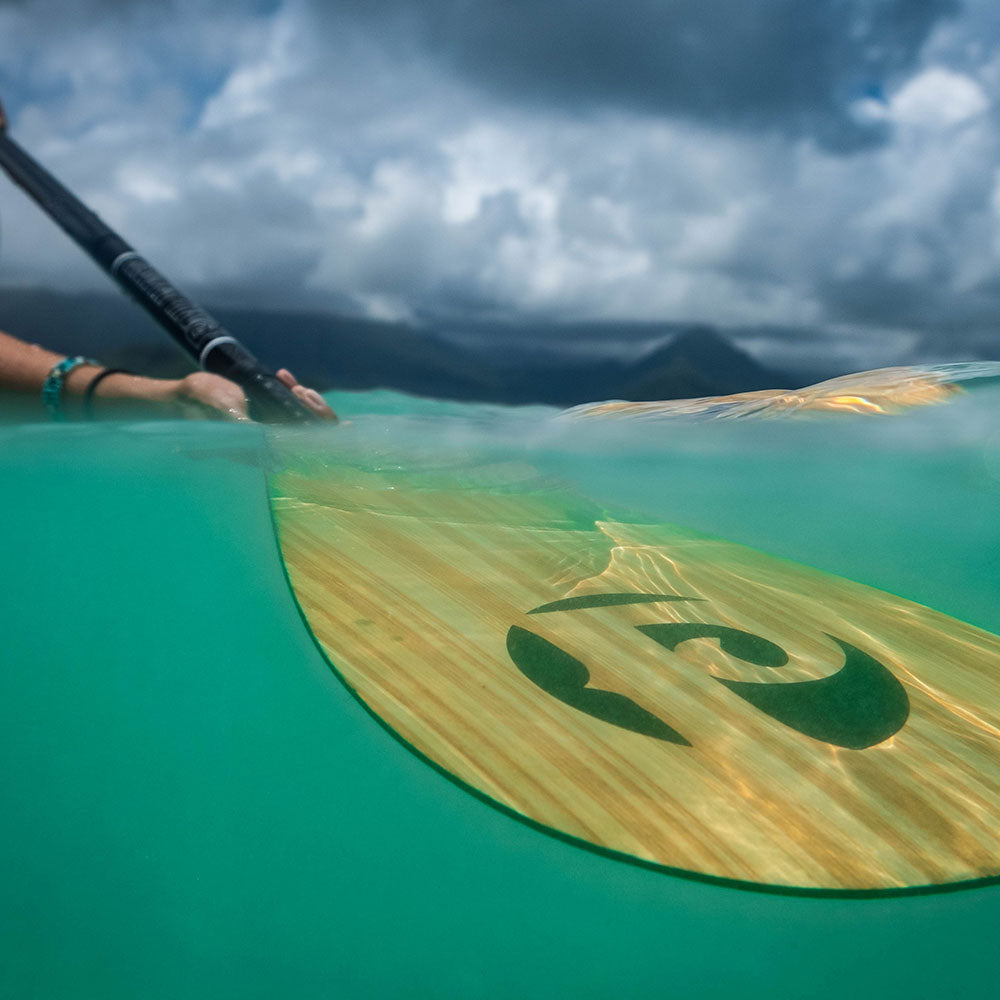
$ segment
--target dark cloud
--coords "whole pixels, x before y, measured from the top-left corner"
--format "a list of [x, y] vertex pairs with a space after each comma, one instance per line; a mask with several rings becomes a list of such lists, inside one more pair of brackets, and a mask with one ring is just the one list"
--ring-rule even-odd
[[[801, 369], [833, 327], [844, 366], [901, 360], [918, 340], [939, 344], [1000, 325], [1000, 290], [990, 284], [1000, 243], [1000, 18], [994, 1], [912, 0], [570, 0], [487, 2], [483, 0], [241, 0], [209, 6], [201, 1], [0, 0], [0, 85], [16, 137], [184, 287], [225, 289], [228, 301], [317, 306], [349, 302], [374, 316], [447, 320], [458, 328], [480, 320], [708, 322], [742, 330], [745, 343], [777, 368], [789, 356]], [[0, 285], [48, 280], [66, 287], [88, 287], [102, 278], [18, 192], [0, 182], [5, 247]]]
[[[947, 275], [940, 275], [928, 280], [905, 280], [888, 273], [883, 267], [861, 276], [844, 280], [829, 279], [818, 282], [826, 307], [825, 316], [829, 322], [889, 328], [905, 328], [942, 341], [963, 337], [963, 332], [983, 329], [990, 325], [996, 332], [1000, 311], [1000, 286], [993, 281], [977, 288], [954, 290]], [[1000, 357], [1000, 333], [994, 332], [995, 353]]]
[[404, 37], [479, 86], [522, 102], [552, 104], [577, 110], [608, 107], [688, 117], [729, 126], [775, 129], [788, 134], [814, 136], [829, 148], [844, 150], [871, 143], [883, 134], [878, 123], [856, 121], [850, 105], [862, 96], [881, 93], [886, 84], [911, 68], [932, 27], [957, 11], [957, 0], [835, 0], [803, 3], [799, 0], [632, 0], [612, 3], [607, 0], [508, 0], [505, 4], [480, 0], [391, 0], [377, 4], [354, 2], [337, 6], [398, 40]]

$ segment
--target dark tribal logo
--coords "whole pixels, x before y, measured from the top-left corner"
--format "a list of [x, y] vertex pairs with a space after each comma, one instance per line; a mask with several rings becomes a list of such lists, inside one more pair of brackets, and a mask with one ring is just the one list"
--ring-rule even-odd
[[[773, 684], [713, 678], [752, 706], [786, 726], [816, 740], [848, 749], [864, 749], [882, 742], [901, 729], [909, 715], [909, 701], [903, 686], [883, 664], [848, 642], [826, 634], [844, 653], [844, 664], [837, 673], [818, 680]], [[507, 651], [521, 673], [545, 692], [573, 708], [620, 728], [678, 745], [691, 746], [691, 742], [669, 724], [625, 695], [589, 687], [590, 673], [585, 664], [556, 645], [528, 629], [513, 625], [507, 633]], [[705, 623], [666, 623], [637, 626], [637, 630], [671, 652], [686, 640], [715, 639], [725, 653], [752, 665], [779, 669], [788, 663], [788, 654], [774, 642], [740, 629]], [[561, 600], [532, 609], [529, 615], [619, 605], [700, 600], [676, 595], [627, 593], [589, 595]]]

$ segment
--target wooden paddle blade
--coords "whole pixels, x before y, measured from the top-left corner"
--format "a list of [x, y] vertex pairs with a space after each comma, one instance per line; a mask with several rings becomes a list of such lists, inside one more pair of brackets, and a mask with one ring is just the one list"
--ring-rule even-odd
[[290, 582], [305, 617], [331, 665], [368, 708], [405, 742], [453, 777], [512, 813], [566, 837], [649, 865], [748, 886], [823, 892], [906, 891], [1000, 876], [1000, 638], [907, 600], [734, 544], [674, 527], [610, 521], [555, 492], [482, 490], [442, 476], [433, 487], [345, 465], [318, 476], [286, 473], [272, 480], [273, 510]]

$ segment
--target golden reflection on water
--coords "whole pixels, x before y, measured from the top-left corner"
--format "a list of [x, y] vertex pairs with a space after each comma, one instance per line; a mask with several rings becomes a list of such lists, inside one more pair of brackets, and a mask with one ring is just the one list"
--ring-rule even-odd
[[908, 367], [897, 367], [844, 376], [794, 391], [767, 390], [691, 399], [639, 402], [615, 401], [579, 406], [568, 411], [568, 416], [581, 417], [650, 418], [675, 415], [708, 415], [720, 418], [747, 416], [787, 415], [792, 412], [834, 412], [879, 415], [896, 414], [914, 407], [943, 403], [962, 391], [961, 385], [948, 381], [946, 374]]

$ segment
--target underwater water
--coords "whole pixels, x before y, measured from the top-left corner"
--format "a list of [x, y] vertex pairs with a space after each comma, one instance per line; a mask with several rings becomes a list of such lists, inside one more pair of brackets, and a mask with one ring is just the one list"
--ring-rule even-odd
[[889, 591], [997, 633], [1000, 571], [998, 385], [986, 372], [946, 403], [890, 416], [819, 414], [737, 420], [673, 417], [641, 423], [579, 420], [542, 408], [511, 409], [418, 401], [386, 393], [334, 395], [344, 426], [308, 432], [221, 424], [20, 425], [0, 428], [0, 594], [5, 640], [0, 658], [0, 852], [6, 868], [0, 898], [0, 995], [15, 997], [518, 997], [949, 996], [985, 994], [993, 982], [992, 943], [1000, 910], [1000, 886], [901, 898], [797, 898], [696, 883], [612, 860], [548, 837], [471, 797], [407, 751], [364, 711], [331, 673], [300, 618], [285, 579], [271, 521], [264, 478], [277, 462], [322, 467], [349, 454], [371, 466], [433, 477], [437, 469], [501, 490], [546, 490], [559, 481], [598, 505], [715, 534]]

